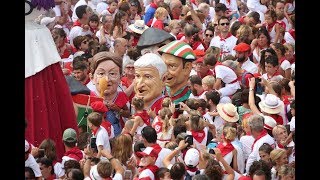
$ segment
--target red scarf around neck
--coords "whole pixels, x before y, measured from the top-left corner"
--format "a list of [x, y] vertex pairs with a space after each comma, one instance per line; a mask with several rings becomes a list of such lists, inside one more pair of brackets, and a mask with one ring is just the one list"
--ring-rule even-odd
[[232, 37], [232, 35], [229, 31], [226, 37], [227, 38], [223, 38], [221, 35], [221, 33], [219, 34], [220, 40], [221, 41], [226, 41], [226, 39], [228, 39], [231, 35]]
[[205, 137], [205, 133], [204, 130], [197, 131], [191, 130], [192, 135], [193, 137], [197, 142], [201, 143]]
[[147, 112], [148, 111], [144, 110], [143, 111], [139, 113], [135, 113], [134, 116], [138, 116], [141, 117], [141, 118], [146, 125], [149, 126], [150, 126], [150, 117]]
[[73, 25], [73, 27], [77, 26], [81, 27], [82, 25], [82, 24], [79, 20], [79, 19], [75, 21]]
[[272, 29], [276, 23], [276, 21], [270, 24], [267, 24], [267, 29], [269, 33], [270, 31], [271, 33]]
[[260, 134], [259, 134], [257, 138], [256, 137], [252, 145], [252, 151], [254, 146], [254, 145], [256, 142], [257, 141], [268, 134], [266, 130], [264, 128]]
[[223, 143], [219, 143], [217, 147], [218, 148], [219, 148], [223, 157], [234, 150], [235, 149], [233, 145], [232, 146], [231, 142], [228, 142], [224, 147]]

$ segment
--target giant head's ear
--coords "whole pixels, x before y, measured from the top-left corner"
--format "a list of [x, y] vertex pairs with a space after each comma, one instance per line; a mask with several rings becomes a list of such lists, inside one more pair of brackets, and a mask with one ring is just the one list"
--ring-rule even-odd
[[188, 77], [192, 69], [192, 62], [188, 61], [182, 60], [185, 61], [184, 64], [184, 68], [182, 68], [186, 71], [184, 72], [189, 72]]

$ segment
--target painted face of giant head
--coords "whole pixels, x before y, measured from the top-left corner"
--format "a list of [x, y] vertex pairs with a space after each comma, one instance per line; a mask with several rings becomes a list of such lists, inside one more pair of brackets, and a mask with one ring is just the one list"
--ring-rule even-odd
[[143, 97], [145, 103], [145, 107], [148, 107], [153, 101], [154, 100], [161, 95], [164, 88], [164, 84], [163, 79], [165, 79], [167, 68], [161, 57], [153, 53], [147, 53], [139, 58], [134, 64], [135, 71], [134, 90], [137, 97]]

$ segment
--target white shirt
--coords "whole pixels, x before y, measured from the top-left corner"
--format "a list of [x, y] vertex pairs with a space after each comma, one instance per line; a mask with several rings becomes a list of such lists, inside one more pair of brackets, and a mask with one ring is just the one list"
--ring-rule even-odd
[[[155, 163], [155, 165], [159, 167], [159, 168], [164, 167], [165, 167], [162, 161], [163, 161], [163, 159], [171, 153], [171, 150], [167, 148], [162, 148], [158, 155], [158, 157]], [[171, 162], [171, 164], [174, 164], [175, 162], [174, 157]]]
[[234, 36], [232, 35], [226, 39], [224, 40], [226, 41], [221, 41], [219, 36], [217, 36], [213, 37], [210, 43], [210, 47], [213, 46], [220, 48], [222, 54], [222, 58], [230, 54], [234, 56], [236, 55], [234, 48], [236, 46], [237, 38]]
[[[237, 79], [237, 76], [234, 71], [230, 68], [226, 66], [222, 65], [216, 65], [215, 68], [216, 78], [220, 78], [225, 84], [229, 84], [233, 81]], [[235, 83], [234, 83], [232, 84], [237, 84]]]
[[88, 5], [85, 0], [79, 0], [75, 5], [73, 9], [72, 20], [74, 23], [78, 18], [76, 14], [76, 8], [79, 6], [84, 5]]
[[249, 172], [249, 169], [253, 162], [256, 161], [260, 160], [259, 151], [259, 149], [263, 143], [267, 143], [271, 145], [273, 147], [275, 147], [275, 142], [273, 138], [268, 134], [262, 137], [258, 140], [256, 142], [253, 147], [253, 149], [248, 158], [246, 164], [246, 172]]
[[292, 35], [288, 32], [285, 32], [284, 37], [284, 41], [285, 39], [286, 43], [289, 43], [295, 45], [295, 40]]
[[250, 135], [245, 135], [240, 138], [240, 142], [242, 143], [242, 147], [244, 159], [247, 160], [249, 156], [249, 155], [251, 152], [252, 145], [254, 141], [254, 138]]
[[58, 162], [56, 162], [56, 164], [54, 166], [54, 172], [57, 178], [58, 176], [59, 178], [63, 176], [64, 175], [65, 175], [64, 165], [63, 167], [62, 163]]
[[291, 26], [288, 21], [286, 17], [285, 17], [281, 20], [277, 20], [280, 21], [281, 21], [285, 23], [286, 27], [285, 31], [289, 31], [291, 28]]
[[227, 0], [221, 0], [218, 2], [225, 4], [228, 10], [233, 11], [235, 11], [239, 14], [237, 2], [237, 0], [231, 0], [229, 5], [228, 1], [227, 3]]
[[98, 148], [101, 144], [103, 147], [103, 149], [108, 149], [111, 153], [111, 149], [109, 140], [109, 136], [107, 130], [103, 127], [101, 125], [97, 132], [96, 137], [96, 144]]
[[266, 79], [266, 80], [279, 82], [280, 81], [283, 79], [283, 76], [279, 74], [279, 75], [272, 76], [270, 79], [267, 74], [268, 73], [266, 73], [262, 75], [262, 78]]
[[235, 140], [231, 142], [234, 147], [237, 151], [237, 162], [238, 170], [239, 170], [241, 174], [243, 174], [245, 169], [245, 164], [244, 153], [241, 146], [239, 145], [243, 145], [237, 140]]
[[295, 131], [295, 116], [294, 116], [290, 119], [292, 120], [288, 123], [290, 126], [290, 131], [292, 131], [290, 132]]
[[260, 17], [260, 21], [263, 22], [264, 22], [264, 12], [265, 14], [268, 9], [266, 6], [261, 4], [260, 1], [261, 0], [247, 0], [247, 6], [250, 11], [247, 13], [250, 13], [251, 11], [255, 11], [259, 13]]
[[30, 167], [33, 171], [35, 175], [35, 177], [40, 177], [42, 176], [40, 168], [38, 164], [34, 158], [30, 153], [28, 157], [28, 158], [25, 162], [25, 167]]
[[253, 73], [251, 74], [258, 73], [258, 69], [257, 65], [248, 59], [242, 64], [241, 68], [247, 71], [248, 72]]
[[205, 93], [208, 91], [203, 91], [203, 93], [198, 96], [196, 96], [191, 93], [189, 97], [190, 100], [192, 98], [197, 99], [205, 99]]

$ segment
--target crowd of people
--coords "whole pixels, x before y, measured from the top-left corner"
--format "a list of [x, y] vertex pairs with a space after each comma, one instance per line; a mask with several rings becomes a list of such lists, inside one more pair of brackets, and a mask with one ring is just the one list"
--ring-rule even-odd
[[[51, 137], [42, 137], [43, 141], [37, 146], [29, 139], [25, 138], [25, 179], [50, 179], [95, 180], [101, 179], [132, 180], [247, 180], [291, 180], [295, 179], [295, 0], [289, 0], [90, 0], [55, 0], [51, 7], [33, 20], [51, 32], [48, 42], [54, 42], [56, 51], [60, 55], [59, 66], [65, 78], [73, 78], [86, 93], [81, 93], [88, 99], [84, 104], [90, 112], [81, 116], [78, 105], [73, 101], [75, 118], [78, 129], [70, 128], [63, 129], [62, 139], [58, 141]], [[31, 9], [49, 2], [51, 0], [28, 0]], [[58, 145], [64, 148], [62, 154], [57, 149]], [[26, 130], [30, 128], [26, 119]]]

